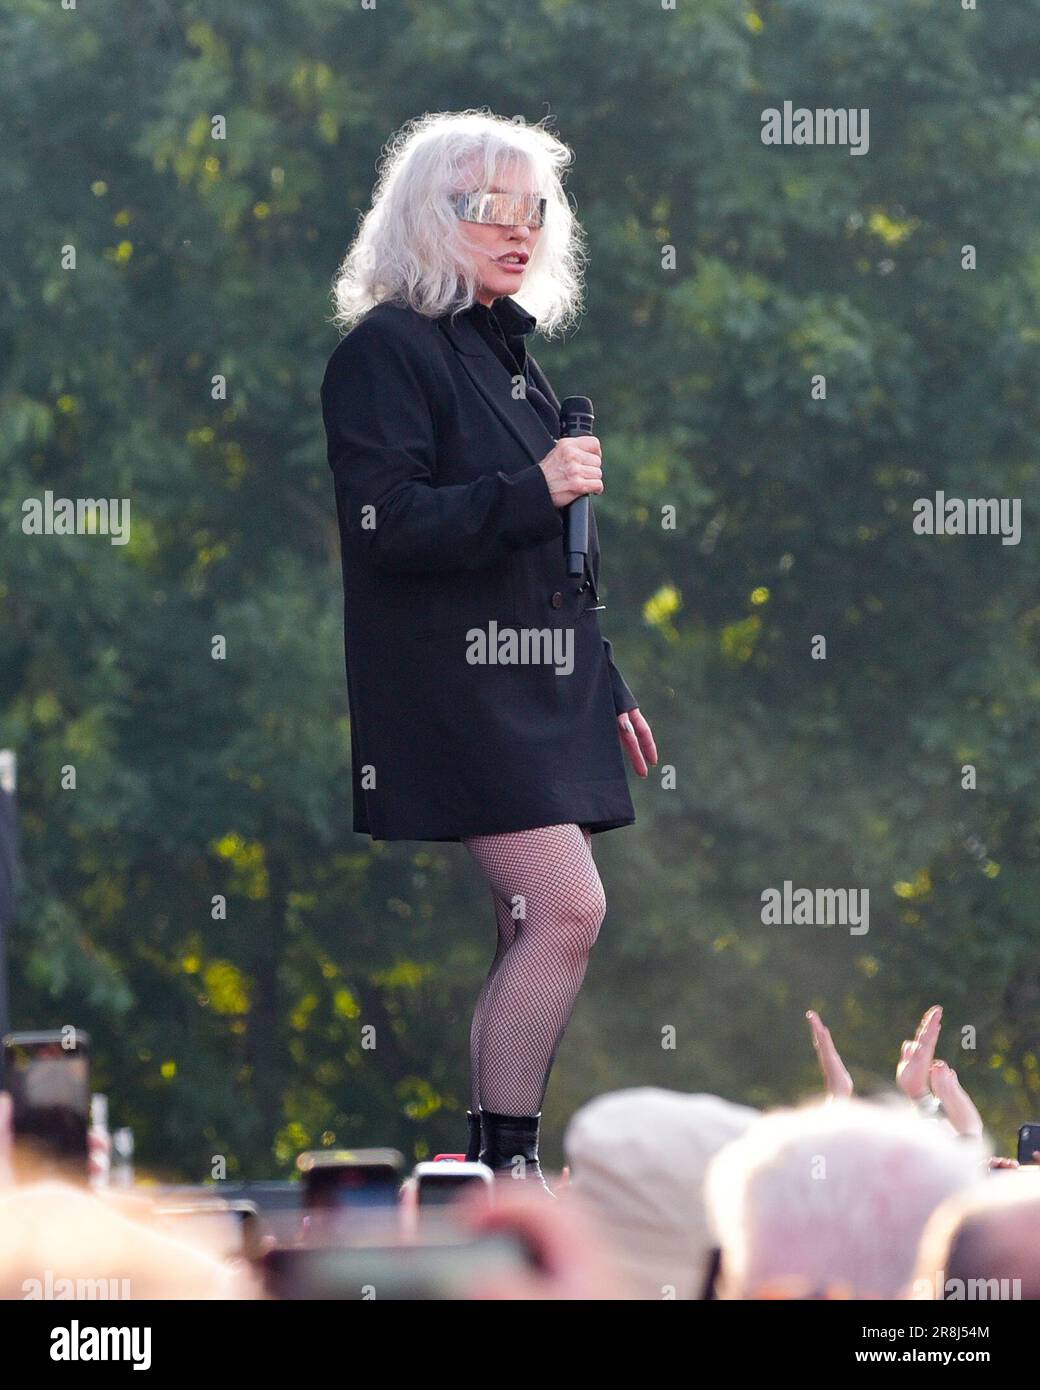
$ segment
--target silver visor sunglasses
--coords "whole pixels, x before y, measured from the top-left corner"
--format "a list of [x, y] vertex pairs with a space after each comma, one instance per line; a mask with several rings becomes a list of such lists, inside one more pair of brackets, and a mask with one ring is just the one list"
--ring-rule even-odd
[[460, 220], [476, 223], [487, 223], [507, 226], [526, 225], [540, 228], [544, 223], [546, 199], [536, 194], [489, 193], [477, 191], [456, 194], [452, 199], [452, 205]]

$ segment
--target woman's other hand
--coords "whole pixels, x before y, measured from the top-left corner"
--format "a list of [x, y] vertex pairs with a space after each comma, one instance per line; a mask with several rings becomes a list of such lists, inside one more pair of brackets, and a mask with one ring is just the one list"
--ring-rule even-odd
[[634, 770], [640, 777], [648, 776], [648, 763], [655, 766], [659, 758], [650, 726], [637, 707], [618, 715], [618, 722], [620, 738]]

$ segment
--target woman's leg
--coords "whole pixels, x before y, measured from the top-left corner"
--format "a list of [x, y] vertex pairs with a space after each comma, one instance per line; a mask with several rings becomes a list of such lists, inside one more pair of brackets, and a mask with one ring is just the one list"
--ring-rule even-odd
[[[477, 1099], [484, 1110], [503, 1115], [534, 1116], [540, 1112], [552, 1064], [584, 978], [590, 949], [597, 937], [605, 915], [605, 895], [591, 852], [591, 833], [572, 823], [496, 835], [467, 837], [463, 842], [490, 882], [496, 901], [500, 948], [479, 1000], [473, 1030]], [[503, 951], [502, 910], [508, 911], [512, 938]]]
[[515, 934], [516, 923], [512, 914], [512, 903], [502, 898], [492, 887], [492, 896], [496, 920], [497, 934], [496, 951], [488, 973], [475, 1005], [470, 1034], [471, 1088], [471, 1109], [473, 1114], [478, 1114], [480, 1106], [480, 1065], [479, 1058], [480, 1040], [487, 997], [494, 977], [505, 953], [511, 945]]

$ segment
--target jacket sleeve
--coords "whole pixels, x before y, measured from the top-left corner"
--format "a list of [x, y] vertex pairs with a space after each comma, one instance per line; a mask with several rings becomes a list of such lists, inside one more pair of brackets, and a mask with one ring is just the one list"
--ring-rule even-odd
[[639, 702], [634, 696], [614, 662], [611, 642], [604, 637], [604, 647], [609, 669], [616, 714], [627, 712], [638, 707]]
[[437, 444], [434, 412], [435, 374], [419, 343], [408, 340], [398, 327], [365, 321], [343, 340], [330, 361], [320, 390], [330, 466], [347, 505], [352, 537], [369, 549], [375, 569], [391, 574], [476, 570], [504, 560], [510, 552], [562, 536], [563, 523], [538, 463], [513, 472], [490, 471], [470, 483], [437, 486]]

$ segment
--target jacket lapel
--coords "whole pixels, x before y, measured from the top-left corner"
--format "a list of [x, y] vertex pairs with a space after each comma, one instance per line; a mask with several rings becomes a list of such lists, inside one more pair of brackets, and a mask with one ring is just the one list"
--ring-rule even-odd
[[[440, 320], [440, 326], [458, 355], [462, 366], [484, 398], [534, 462], [540, 462], [556, 442], [533, 407], [522, 399], [513, 399], [511, 377], [503, 368], [503, 364], [472, 323], [460, 315], [453, 324], [448, 315]], [[544, 379], [539, 370], [535, 378], [541, 390]], [[546, 393], [550, 401], [555, 401], [550, 387]], [[537, 368], [532, 359], [532, 372]]]
[[528, 357], [532, 376], [536, 385], [554, 408], [559, 416], [561, 404], [547, 378], [534, 357], [529, 352]]
[[[503, 372], [503, 364], [473, 324], [461, 314], [452, 324], [449, 314], [440, 320], [440, 326], [455, 350], [464, 369], [491, 407], [524, 448], [534, 463], [540, 462], [557, 442], [546, 428], [536, 410], [525, 401], [513, 399], [510, 375]], [[585, 574], [591, 579], [595, 603], [600, 604], [597, 592], [600, 554], [596, 518], [590, 497], [589, 515], [590, 545]], [[558, 412], [561, 404], [533, 355], [528, 353], [528, 362], [535, 383]], [[512, 307], [515, 313], [531, 318], [515, 303]]]

